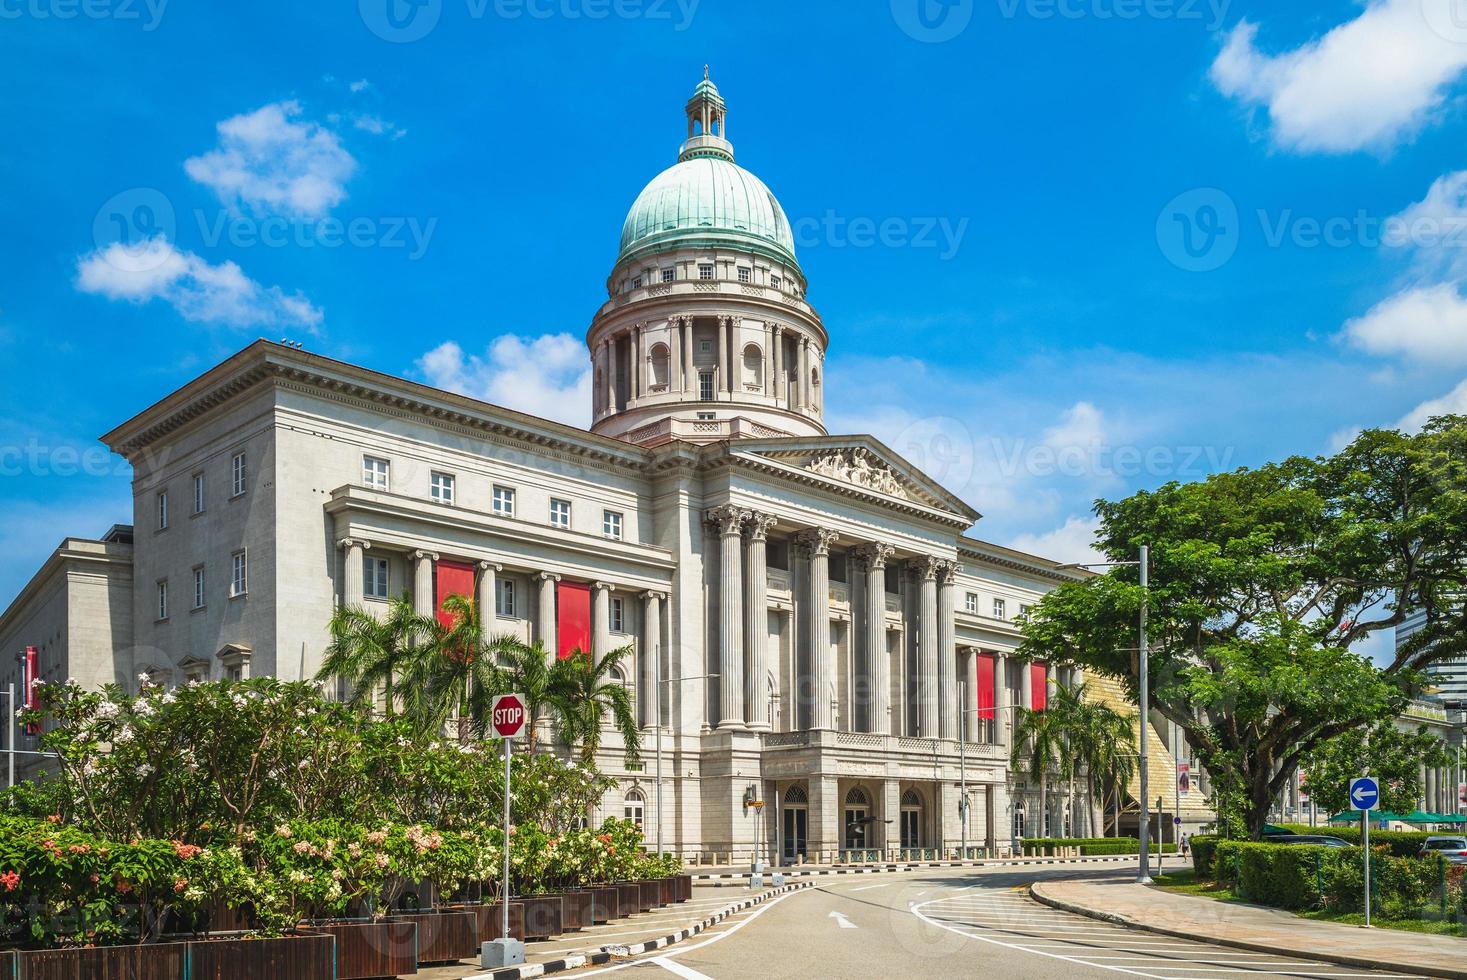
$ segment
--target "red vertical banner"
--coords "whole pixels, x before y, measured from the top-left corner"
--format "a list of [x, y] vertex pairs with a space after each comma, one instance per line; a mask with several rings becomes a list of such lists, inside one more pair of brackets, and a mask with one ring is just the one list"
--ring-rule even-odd
[[591, 653], [591, 601], [589, 584], [562, 581], [557, 584], [558, 607], [557, 616], [558, 659], [567, 659], [576, 651]]
[[991, 721], [996, 717], [995, 700], [996, 655], [987, 653], [977, 653], [977, 699], [976, 703], [977, 715], [980, 721]]
[[1029, 664], [1031, 675], [1032, 697], [1032, 711], [1045, 711], [1047, 706], [1047, 664], [1040, 662]]
[[443, 610], [443, 603], [451, 595], [461, 595], [470, 599], [474, 598], [475, 567], [467, 563], [445, 560], [439, 560], [434, 563], [434, 608], [437, 619], [445, 628], [451, 628], [455, 622], [454, 618]]
[[[39, 666], [39, 656], [37, 648], [33, 646], [27, 646], [22, 659], [22, 674], [24, 686], [24, 704], [27, 709], [33, 710], [39, 707], [38, 695], [36, 685], [40, 675]], [[34, 723], [30, 723], [25, 726], [26, 735], [38, 735], [40, 731], [40, 726]]]

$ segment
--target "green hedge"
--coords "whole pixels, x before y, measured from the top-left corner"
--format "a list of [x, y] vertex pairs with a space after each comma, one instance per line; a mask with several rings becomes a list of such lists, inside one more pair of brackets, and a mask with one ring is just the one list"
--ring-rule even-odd
[[[1390, 857], [1413, 858], [1417, 856], [1423, 843], [1434, 834], [1427, 832], [1383, 831], [1372, 828], [1370, 836], [1372, 849], [1388, 846]], [[1358, 824], [1347, 826], [1323, 826], [1311, 828], [1306, 825], [1281, 825], [1286, 829], [1301, 834], [1333, 836], [1358, 846], [1362, 837]]]
[[1189, 840], [1194, 867], [1199, 878], [1211, 878], [1215, 852], [1220, 839], [1215, 835], [1207, 835], [1195, 834]]
[[[1042, 856], [1058, 848], [1071, 848], [1078, 847], [1082, 856], [1095, 856], [1139, 854], [1140, 844], [1139, 839], [1132, 837], [1119, 837], [1117, 838], [1040, 838], [1026, 839], [1022, 842], [1024, 854]], [[1176, 853], [1176, 844], [1163, 844], [1163, 853]], [[1154, 854], [1157, 846], [1156, 842], [1152, 840], [1151, 849]]]

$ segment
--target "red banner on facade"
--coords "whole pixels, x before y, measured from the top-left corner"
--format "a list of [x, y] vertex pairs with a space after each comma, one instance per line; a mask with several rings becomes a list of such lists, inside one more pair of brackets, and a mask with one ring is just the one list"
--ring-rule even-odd
[[445, 560], [438, 560], [434, 566], [434, 608], [438, 621], [446, 628], [451, 628], [455, 622], [454, 617], [443, 610], [443, 603], [451, 595], [461, 595], [470, 599], [474, 598], [475, 574], [475, 567], [467, 563]]
[[977, 669], [977, 717], [982, 721], [993, 720], [996, 716], [995, 703], [996, 655], [987, 653], [978, 653], [976, 665]]
[[[39, 702], [36, 683], [40, 676], [38, 648], [29, 645], [25, 649], [22, 661], [22, 672], [24, 688], [24, 704], [27, 709], [33, 710], [39, 708]], [[34, 723], [30, 723], [25, 726], [25, 733], [32, 736], [40, 734], [40, 726]]]
[[1032, 711], [1045, 711], [1047, 706], [1047, 664], [1038, 662], [1028, 665], [1031, 673], [1032, 697]]
[[591, 653], [591, 605], [589, 584], [566, 582], [557, 583], [558, 608], [557, 619], [558, 659], [567, 659], [576, 651]]

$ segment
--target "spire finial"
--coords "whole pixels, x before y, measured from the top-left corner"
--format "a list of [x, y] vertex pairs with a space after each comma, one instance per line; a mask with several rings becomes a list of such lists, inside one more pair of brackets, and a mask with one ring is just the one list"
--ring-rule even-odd
[[705, 63], [704, 70], [704, 80], [709, 80], [709, 65]]

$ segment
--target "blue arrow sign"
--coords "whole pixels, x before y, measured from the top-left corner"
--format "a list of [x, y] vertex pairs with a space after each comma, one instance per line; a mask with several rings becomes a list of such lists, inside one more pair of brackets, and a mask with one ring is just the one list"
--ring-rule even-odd
[[1373, 810], [1379, 802], [1380, 796], [1379, 784], [1373, 777], [1361, 777], [1351, 781], [1349, 788], [1349, 799], [1356, 809], [1363, 811]]

